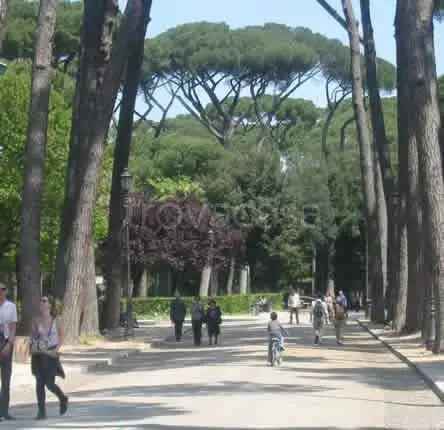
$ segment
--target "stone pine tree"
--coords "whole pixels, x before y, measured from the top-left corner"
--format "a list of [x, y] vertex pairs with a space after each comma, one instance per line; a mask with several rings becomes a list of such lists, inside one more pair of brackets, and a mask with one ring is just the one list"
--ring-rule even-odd
[[50, 92], [51, 88], [53, 41], [56, 19], [57, 0], [41, 0], [36, 34], [31, 87], [31, 101], [29, 111], [27, 138], [25, 157], [24, 185], [22, 197], [21, 229], [20, 244], [20, 281], [23, 297], [23, 330], [28, 333], [31, 326], [31, 320], [37, 311], [40, 297], [41, 276], [40, 257], [41, 209], [44, 178], [45, 155], [46, 151]]
[[441, 351], [444, 331], [444, 239], [442, 232], [444, 221], [444, 184], [441, 152], [439, 142], [439, 136], [441, 125], [438, 96], [438, 89], [435, 54], [433, 21], [436, 3], [432, 0], [400, 0], [398, 6], [399, 19], [397, 33], [397, 38], [403, 40], [407, 46], [404, 66], [408, 77], [409, 86], [411, 90], [409, 99], [401, 101], [415, 107], [409, 111], [409, 132], [415, 133], [418, 154], [420, 186], [423, 208], [422, 220], [427, 244], [424, 257], [424, 269], [425, 275], [430, 281], [435, 304], [435, 321], [436, 336], [433, 350], [436, 354]]
[[64, 308], [62, 318], [65, 328], [67, 341], [76, 341], [81, 331], [86, 334], [97, 334], [98, 326], [97, 303], [94, 307], [86, 306], [95, 295], [87, 289], [95, 289], [95, 266], [92, 225], [98, 179], [110, 122], [118, 91], [128, 57], [128, 46], [135, 36], [135, 24], [140, 11], [136, 1], [129, 1], [117, 29], [119, 8], [117, 0], [85, 0], [79, 60], [79, 67], [73, 111], [72, 130], [66, 182], [65, 200], [61, 222], [61, 228], [56, 261], [55, 283], [58, 297], [63, 300]]
[[[422, 207], [419, 178], [418, 154], [415, 129], [409, 118], [411, 104], [405, 102], [412, 97], [408, 74], [408, 61], [409, 41], [401, 36], [403, 31], [402, 27], [406, 19], [405, 15], [406, 11], [398, 1], [395, 24], [396, 30], [397, 55], [398, 115], [398, 157], [399, 161], [398, 176], [401, 211], [407, 201], [407, 211], [406, 218], [402, 218], [403, 212], [398, 217], [398, 233], [397, 242], [400, 260], [395, 261], [395, 270], [401, 274], [406, 263], [404, 255], [408, 255], [408, 287], [406, 291], [403, 284], [398, 284], [394, 298], [394, 305], [396, 309], [394, 322], [395, 329], [399, 330], [405, 327], [409, 331], [414, 331], [422, 325], [421, 316], [425, 298], [425, 289], [429, 290], [425, 281], [423, 268], [423, 250], [424, 246], [422, 230]], [[407, 250], [405, 246], [405, 227], [407, 227]]]
[[[394, 270], [394, 261], [398, 260], [397, 253], [395, 227], [396, 223], [394, 201], [395, 186], [391, 163], [389, 146], [388, 141], [378, 79], [376, 48], [370, 9], [370, 0], [361, 0], [361, 11], [363, 31], [363, 38], [366, 68], [366, 81], [369, 98], [370, 115], [373, 133], [373, 140], [375, 149], [377, 174], [377, 196], [379, 200], [380, 216], [380, 232], [382, 236], [382, 251], [385, 279], [385, 286], [384, 290], [388, 289], [386, 296], [389, 300], [394, 290], [407, 291], [406, 269], [402, 272], [401, 283], [402, 288], [396, 288], [397, 274]], [[406, 204], [404, 199], [402, 209], [402, 219], [405, 220]], [[404, 221], [403, 237], [406, 238], [406, 229]], [[388, 300], [387, 306], [392, 309], [390, 301]]]
[[109, 231], [107, 251], [107, 262], [106, 266], [107, 276], [106, 326], [110, 329], [117, 328], [120, 320], [121, 276], [121, 254], [117, 251], [121, 246], [120, 238], [121, 226], [121, 176], [124, 169], [128, 167], [133, 130], [135, 105], [138, 92], [144, 54], [144, 44], [146, 31], [150, 18], [152, 0], [136, 0], [136, 5], [138, 10], [137, 23], [133, 24], [136, 27], [133, 40], [128, 48], [129, 52], [119, 117], [116, 145], [115, 144], [109, 215]]
[[341, 0], [346, 20], [350, 44], [353, 97], [353, 105], [355, 113], [360, 151], [363, 193], [365, 206], [368, 237], [373, 239], [368, 242], [369, 256], [369, 278], [372, 294], [372, 319], [379, 322], [385, 320], [385, 308], [383, 287], [384, 283], [382, 267], [382, 260], [379, 228], [378, 221], [378, 204], [376, 194], [376, 175], [374, 153], [365, 105], [362, 67], [361, 62], [359, 27], [356, 20], [351, 0]]

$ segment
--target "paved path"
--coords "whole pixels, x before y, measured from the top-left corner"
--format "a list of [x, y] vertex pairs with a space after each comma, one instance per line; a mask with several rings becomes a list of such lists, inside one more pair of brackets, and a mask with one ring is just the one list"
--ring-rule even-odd
[[[50, 419], [42, 424], [22, 419], [7, 429], [65, 429], [174, 430], [265, 429], [284, 430], [297, 429], [435, 429], [444, 429], [444, 409], [436, 397], [410, 369], [395, 358], [380, 344], [354, 324], [347, 326], [347, 345], [341, 348], [335, 346], [332, 330], [328, 331], [322, 347], [313, 347], [311, 330], [308, 326], [291, 327], [284, 365], [280, 368], [270, 368], [265, 363], [265, 322], [231, 321], [224, 324], [223, 345], [213, 348], [194, 349], [188, 340], [178, 348], [176, 344], [165, 344], [134, 357], [85, 381], [84, 385], [71, 394], [71, 408], [67, 417], [63, 419], [56, 418], [57, 406], [54, 402], [49, 408]], [[17, 417], [34, 416], [35, 406], [24, 404], [13, 409]]]

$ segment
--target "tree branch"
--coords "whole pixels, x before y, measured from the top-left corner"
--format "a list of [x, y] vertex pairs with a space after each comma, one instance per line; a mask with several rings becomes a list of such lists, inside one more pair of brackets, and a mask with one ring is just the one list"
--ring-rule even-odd
[[[321, 7], [336, 21], [348, 32], [348, 28], [346, 20], [336, 11], [334, 7], [331, 6], [327, 0], [316, 0]], [[360, 40], [361, 44], [364, 44], [363, 40], [360, 36]]]

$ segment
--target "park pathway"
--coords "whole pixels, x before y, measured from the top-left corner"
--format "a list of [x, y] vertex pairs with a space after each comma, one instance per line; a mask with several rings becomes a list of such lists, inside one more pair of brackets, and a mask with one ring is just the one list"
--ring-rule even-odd
[[331, 328], [327, 331], [322, 348], [312, 345], [312, 334], [309, 325], [291, 327], [284, 364], [281, 368], [270, 368], [265, 363], [265, 321], [240, 320], [224, 322], [223, 345], [213, 348], [193, 349], [189, 338], [180, 346], [170, 343], [161, 344], [100, 373], [71, 394], [71, 407], [67, 418], [57, 419], [55, 402], [49, 408], [50, 419], [44, 422], [25, 421], [22, 417], [33, 416], [35, 408], [25, 404], [13, 409], [19, 420], [14, 425], [6, 424], [8, 429], [38, 429], [42, 430], [69, 429], [169, 430], [270, 429], [278, 430], [305, 429], [333, 430], [338, 429], [427, 429], [432, 430], [444, 429], [444, 407], [413, 371], [393, 356], [378, 342], [352, 322], [347, 326], [346, 347], [336, 347]]

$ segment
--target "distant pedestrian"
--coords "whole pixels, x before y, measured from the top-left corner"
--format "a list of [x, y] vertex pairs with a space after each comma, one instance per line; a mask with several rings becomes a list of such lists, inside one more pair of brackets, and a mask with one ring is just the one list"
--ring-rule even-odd
[[46, 388], [58, 397], [60, 405], [60, 415], [64, 415], [68, 407], [68, 398], [54, 381], [57, 376], [64, 378], [65, 376], [63, 369], [60, 362], [59, 353], [61, 347], [63, 343], [63, 331], [49, 301], [48, 297], [42, 296], [40, 303], [40, 312], [38, 317], [34, 318], [32, 322], [31, 345], [31, 366], [32, 372], [36, 379], [36, 390], [38, 405], [38, 413], [36, 419], [41, 420], [46, 419]]
[[5, 285], [0, 284], [0, 356], [1, 378], [0, 416], [0, 421], [7, 420], [15, 420], [9, 413], [10, 391], [10, 384], [12, 373], [12, 361], [14, 344], [15, 340], [17, 321], [17, 312], [16, 305], [7, 299], [7, 289]]
[[313, 327], [315, 334], [315, 339], [314, 343], [319, 346], [322, 342], [322, 331], [324, 326], [325, 320], [326, 322], [328, 311], [325, 302], [322, 301], [322, 297], [320, 294], [317, 299], [312, 306], [312, 313]]
[[207, 325], [209, 340], [209, 344], [212, 345], [214, 339], [214, 344], [217, 345], [218, 343], [218, 338], [220, 334], [220, 326], [222, 322], [222, 314], [220, 309], [217, 305], [215, 300], [210, 300], [208, 309], [206, 313], [205, 320]]
[[192, 328], [193, 332], [194, 346], [201, 346], [202, 330], [202, 325], [205, 317], [205, 313], [204, 308], [200, 301], [200, 297], [196, 297], [192, 305], [191, 310]]
[[299, 292], [292, 289], [288, 298], [288, 308], [290, 316], [290, 324], [293, 324], [293, 315], [295, 315], [296, 324], [300, 324], [299, 315], [299, 311], [301, 304]]
[[342, 290], [340, 290], [336, 299], [336, 303], [339, 304], [344, 307], [344, 308], [346, 311], [348, 307], [348, 303], [347, 299]]
[[184, 302], [180, 296], [177, 292], [175, 299], [171, 302], [170, 309], [170, 317], [171, 321], [175, 328], [175, 337], [177, 342], [180, 342], [182, 337], [183, 325], [185, 319], [186, 313], [186, 306]]
[[343, 345], [343, 333], [346, 322], [346, 310], [343, 305], [342, 303], [335, 302], [335, 322], [336, 340], [338, 345]]
[[327, 312], [328, 316], [327, 323], [329, 324], [333, 322], [334, 322], [334, 298], [329, 291], [326, 295], [325, 297], [325, 301], [327, 308]]

